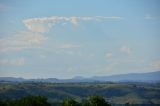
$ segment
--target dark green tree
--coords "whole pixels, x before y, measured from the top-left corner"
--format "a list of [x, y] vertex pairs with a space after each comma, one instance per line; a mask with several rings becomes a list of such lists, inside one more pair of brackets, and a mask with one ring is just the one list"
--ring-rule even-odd
[[49, 106], [51, 105], [47, 102], [47, 98], [42, 96], [28, 96], [26, 97], [25, 97], [19, 100], [16, 100], [10, 103], [11, 106]]
[[85, 101], [85, 103], [83, 103], [83, 106], [112, 106], [107, 102], [106, 102], [104, 98], [100, 96], [93, 96], [89, 97], [88, 101]]
[[5, 101], [0, 101], [0, 106], [7, 106], [7, 102]]
[[125, 102], [125, 106], [131, 106], [131, 105], [128, 101], [126, 104]]

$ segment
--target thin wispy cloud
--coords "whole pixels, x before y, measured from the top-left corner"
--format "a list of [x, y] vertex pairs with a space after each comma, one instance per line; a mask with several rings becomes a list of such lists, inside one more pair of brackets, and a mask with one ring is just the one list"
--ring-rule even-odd
[[61, 44], [63, 45], [58, 45], [57, 48], [63, 49], [67, 49], [76, 48], [80, 47], [80, 45], [70, 44]]
[[145, 19], [150, 20], [156, 20], [160, 19], [160, 16], [152, 16], [149, 14], [148, 13], [145, 17]]
[[0, 65], [24, 65], [25, 63], [25, 59], [23, 58], [17, 58], [15, 59], [0, 59]]
[[[143, 71], [147, 72], [158, 71], [160, 70], [160, 60], [155, 60], [148, 63], [143, 62], [145, 63], [138, 63], [140, 64], [139, 67], [132, 67], [131, 69], [134, 71], [138, 70], [139, 72], [143, 72]], [[138, 62], [137, 60], [136, 62]]]
[[0, 52], [14, 51], [25, 50], [23, 49], [34, 48], [36, 46], [40, 45], [41, 44], [48, 39], [47, 38], [47, 37], [44, 36], [40, 34], [31, 32], [21, 32], [23, 33], [18, 33], [14, 35], [9, 37], [5, 37], [0, 39]]
[[51, 17], [35, 18], [27, 19], [23, 20], [23, 22], [28, 29], [29, 30], [37, 32], [39, 32], [43, 33], [47, 31], [51, 28], [58, 24], [62, 24], [64, 23], [66, 24], [67, 22], [75, 26], [80, 25], [78, 24], [82, 21], [95, 21], [110, 20], [119, 20], [123, 18], [121, 17], [112, 16], [114, 17], [97, 16], [91, 17], [90, 16], [86, 17], [71, 16], [69, 17], [55, 16], [51, 16]]
[[106, 53], [105, 56], [107, 59], [111, 59], [113, 56], [113, 54], [109, 52], [110, 53]]
[[121, 52], [127, 54], [131, 54], [132, 52], [131, 48], [125, 45], [123, 45], [120, 49]]
[[144, 65], [144, 63], [141, 63], [141, 61], [134, 59], [120, 58], [115, 58], [111, 60], [110, 59], [109, 64], [106, 64], [105, 69], [106, 71], [115, 72], [116, 72], [116, 73], [120, 71], [117, 69], [120, 69], [124, 71], [126, 71], [130, 72], [128, 71], [133, 72], [139, 70], [143, 71], [142, 70]]
[[160, 60], [155, 60], [157, 61], [153, 61], [150, 65], [150, 66], [152, 69], [153, 70], [158, 70], [159, 72], [160, 68]]

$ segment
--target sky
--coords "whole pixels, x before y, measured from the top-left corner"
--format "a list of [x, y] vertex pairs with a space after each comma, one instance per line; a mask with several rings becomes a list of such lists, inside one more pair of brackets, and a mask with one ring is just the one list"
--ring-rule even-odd
[[71, 78], [77, 76], [89, 77], [94, 76], [106, 76], [118, 74], [135, 73], [140, 73], [160, 71], [160, 5], [160, 0], [0, 0], [0, 77], [12, 77], [35, 78], [62, 78], [60, 79]]

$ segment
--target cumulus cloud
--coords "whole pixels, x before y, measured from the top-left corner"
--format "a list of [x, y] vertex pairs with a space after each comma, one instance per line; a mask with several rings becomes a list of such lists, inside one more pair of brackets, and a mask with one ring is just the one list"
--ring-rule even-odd
[[24, 33], [19, 33], [9, 37], [0, 38], [0, 52], [13, 51], [17, 51], [29, 48], [32, 48], [38, 45], [39, 45], [44, 42], [47, 38], [48, 37], [43, 36], [43, 35], [31, 32], [22, 32]]
[[82, 17], [72, 16], [68, 17], [56, 16], [51, 16], [51, 17], [35, 18], [34, 18], [23, 20], [23, 22], [28, 29], [29, 30], [37, 32], [39, 32], [43, 33], [47, 31], [52, 27], [58, 24], [59, 23], [64, 23], [68, 22], [75, 26], [76, 26], [82, 21], [96, 21], [109, 19], [114, 20], [118, 20], [123, 18], [119, 17], [106, 17], [102, 16], [88, 17]]
[[23, 58], [18, 58], [16, 59], [0, 59], [0, 65], [21, 65], [25, 64], [25, 59]]
[[122, 52], [127, 54], [131, 54], [132, 51], [131, 48], [125, 45], [121, 47], [120, 50]]

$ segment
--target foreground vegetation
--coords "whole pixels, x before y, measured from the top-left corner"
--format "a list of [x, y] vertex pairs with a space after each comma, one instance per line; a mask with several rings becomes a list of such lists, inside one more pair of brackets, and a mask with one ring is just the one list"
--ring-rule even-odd
[[[55, 104], [51, 104], [48, 102], [46, 97], [40, 96], [29, 96], [22, 98], [18, 100], [10, 100], [0, 101], [0, 106], [49, 106], [53, 105], [55, 106]], [[104, 98], [100, 96], [90, 96], [88, 100], [87, 98], [86, 100], [81, 102], [81, 103], [78, 102], [73, 99], [68, 99], [70, 98], [63, 100], [63, 102], [56, 105], [63, 106], [112, 106], [107, 102], [106, 102]]]
[[0, 102], [0, 106], [50, 106], [50, 103], [47, 102], [47, 98], [42, 96], [28, 96], [20, 99], [10, 100], [1, 100]]
[[[86, 103], [86, 106], [93, 106], [91, 104], [89, 105], [88, 101], [90, 100], [91, 95], [100, 95], [106, 101], [113, 106], [119, 106], [132, 105], [130, 104], [137, 106], [153, 106], [157, 105], [158, 106], [160, 103], [160, 84], [152, 83], [110, 83], [112, 82], [101, 83], [97, 82], [93, 83], [36, 83], [30, 82], [20, 83], [2, 82], [4, 83], [0, 83], [0, 97], [1, 103], [7, 102], [12, 104], [13, 103], [18, 104], [14, 106], [24, 106], [22, 105], [17, 105], [23, 101], [27, 101], [29, 97], [27, 96], [32, 95], [34, 98], [28, 100], [36, 101], [39, 100], [42, 102], [37, 102], [41, 104], [45, 104], [41, 106], [48, 106], [48, 105], [55, 106], [62, 106], [62, 103], [66, 104], [72, 102], [70, 103], [74, 103], [78, 106], [84, 106], [84, 103]], [[35, 106], [39, 106], [41, 105], [33, 105]], [[29, 106], [33, 106], [31, 105], [26, 105]], [[96, 106], [100, 106], [102, 105], [98, 105]]]

